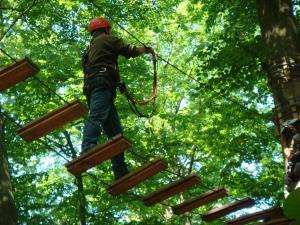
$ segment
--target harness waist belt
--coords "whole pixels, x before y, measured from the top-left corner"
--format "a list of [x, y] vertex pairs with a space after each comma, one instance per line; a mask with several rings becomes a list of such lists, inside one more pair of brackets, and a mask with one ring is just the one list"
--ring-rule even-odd
[[88, 79], [97, 75], [98, 76], [105, 76], [105, 73], [108, 72], [113, 72], [117, 71], [113, 68], [108, 66], [101, 66], [103, 65], [94, 67], [86, 68], [85, 71], [85, 79]]

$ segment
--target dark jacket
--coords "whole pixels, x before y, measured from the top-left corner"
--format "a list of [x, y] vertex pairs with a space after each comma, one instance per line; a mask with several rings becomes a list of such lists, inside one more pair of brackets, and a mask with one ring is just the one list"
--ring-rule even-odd
[[[82, 64], [84, 70], [85, 76], [85, 86], [88, 85], [90, 78], [88, 77], [93, 77], [96, 75], [103, 75], [110, 83], [113, 88], [115, 88], [116, 84], [120, 82], [120, 78], [118, 66], [118, 56], [121, 55], [127, 58], [133, 57], [137, 57], [140, 53], [136, 46], [124, 43], [121, 39], [108, 34], [102, 33], [98, 34], [94, 34], [89, 47], [87, 49], [83, 57]], [[100, 74], [96, 69], [102, 67], [107, 68], [107, 73]]]

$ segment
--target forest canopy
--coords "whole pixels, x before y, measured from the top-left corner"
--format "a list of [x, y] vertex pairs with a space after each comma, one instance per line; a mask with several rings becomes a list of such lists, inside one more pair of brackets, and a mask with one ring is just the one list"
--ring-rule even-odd
[[[27, 55], [41, 70], [37, 75], [1, 93], [0, 108], [5, 118], [5, 145], [9, 162], [9, 168], [20, 224], [79, 224], [79, 196], [75, 180], [63, 165], [74, 158], [74, 150], [79, 156], [82, 137], [83, 118], [64, 127], [44, 137], [41, 142], [27, 143], [18, 136], [17, 128], [75, 99], [86, 100], [82, 93], [83, 75], [81, 64], [81, 57], [91, 38], [87, 27], [92, 18], [102, 16], [111, 21], [113, 34], [132, 44], [152, 46], [160, 57], [158, 62], [159, 90], [156, 102], [156, 114], [150, 118], [139, 118], [132, 113], [124, 96], [117, 94], [116, 103], [125, 135], [134, 145], [125, 155], [132, 170], [160, 156], [168, 162], [168, 170], [158, 174], [120, 197], [111, 197], [105, 189], [113, 178], [109, 160], [83, 176], [84, 189], [86, 200], [86, 217], [89, 224], [189, 224], [206, 224], [199, 219], [201, 214], [213, 208], [247, 197], [255, 199], [256, 204], [253, 208], [229, 215], [226, 219], [282, 204], [284, 197], [283, 191], [284, 163], [280, 145], [277, 140], [272, 119], [273, 98], [268, 87], [262, 64], [266, 59], [267, 50], [262, 41], [255, 0], [202, 1], [175, 0], [155, 1], [129, 0], [89, 1], [45, 0], [1, 0], [0, 5], [0, 49], [0, 64], [2, 68]], [[142, 99], [152, 94], [152, 76], [153, 70], [150, 56], [146, 56], [128, 60], [120, 56], [119, 65], [122, 79], [137, 99]], [[201, 183], [189, 190], [152, 207], [148, 207], [143, 204], [141, 197], [179, 178], [194, 173], [201, 177]], [[183, 216], [172, 215], [169, 207], [217, 187], [226, 187], [231, 197], [221, 199]], [[294, 14], [299, 22], [300, 16], [299, 1], [294, 0]], [[142, 112], [149, 113], [152, 105], [141, 108]], [[208, 224], [223, 224], [222, 219]], [[102, 134], [100, 142], [106, 142]]]

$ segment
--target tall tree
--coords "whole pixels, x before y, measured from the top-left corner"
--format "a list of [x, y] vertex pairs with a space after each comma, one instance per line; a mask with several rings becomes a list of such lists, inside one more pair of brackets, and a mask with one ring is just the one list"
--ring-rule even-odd
[[14, 225], [17, 224], [17, 214], [14, 199], [13, 191], [10, 179], [8, 163], [7, 154], [4, 143], [4, 120], [1, 111], [0, 112], [0, 182], [0, 224], [10, 225]]
[[[293, 119], [300, 119], [300, 73], [298, 69], [300, 65], [300, 40], [297, 28], [295, 15], [293, 13], [293, 5], [291, 0], [257, 0], [257, 8], [260, 24], [262, 36], [267, 49], [266, 56], [269, 86], [273, 94], [275, 104], [274, 117], [277, 130], [280, 131], [284, 122]], [[285, 150], [289, 147], [287, 141], [283, 135], [281, 138], [282, 148], [286, 157], [289, 157], [289, 152]]]

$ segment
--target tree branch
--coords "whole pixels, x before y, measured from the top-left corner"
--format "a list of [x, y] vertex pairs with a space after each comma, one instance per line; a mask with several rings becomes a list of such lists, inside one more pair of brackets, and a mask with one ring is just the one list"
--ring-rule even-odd
[[67, 141], [67, 143], [69, 147], [69, 148], [71, 151], [72, 158], [76, 158], [77, 156], [75, 149], [72, 142], [71, 137], [68, 131], [64, 130], [63, 133]]
[[193, 146], [192, 149], [193, 150], [190, 163], [188, 171], [188, 174], [191, 174], [192, 172], [193, 165], [195, 160], [195, 153], [197, 149], [197, 147]]

